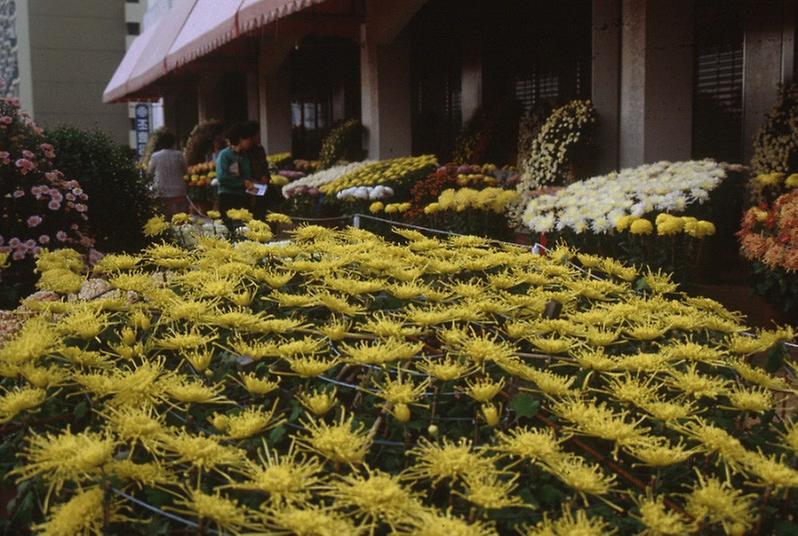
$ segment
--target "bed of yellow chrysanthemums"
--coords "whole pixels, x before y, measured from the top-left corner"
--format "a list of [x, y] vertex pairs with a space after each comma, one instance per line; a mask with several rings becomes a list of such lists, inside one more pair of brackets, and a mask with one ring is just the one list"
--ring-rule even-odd
[[[31, 493], [35, 529], [45, 534], [184, 533], [489, 535], [493, 534], [763, 534], [795, 527], [798, 427], [785, 417], [794, 403], [795, 386], [780, 347], [794, 334], [787, 328], [747, 333], [741, 318], [711, 300], [684, 296], [667, 277], [606, 259], [559, 248], [543, 258], [522, 247], [495, 245], [476, 237], [433, 238], [401, 229], [387, 239], [359, 229], [335, 230], [303, 225], [284, 243], [230, 242], [214, 237], [202, 237], [191, 251], [165, 242], [133, 255], [108, 255], [86, 275], [78, 256], [67, 250], [44, 255], [39, 262], [45, 286], [55, 290], [100, 285], [92, 301], [72, 296], [26, 303], [37, 312], [0, 351], [2, 448], [22, 502]], [[770, 372], [760, 355], [770, 352]]]

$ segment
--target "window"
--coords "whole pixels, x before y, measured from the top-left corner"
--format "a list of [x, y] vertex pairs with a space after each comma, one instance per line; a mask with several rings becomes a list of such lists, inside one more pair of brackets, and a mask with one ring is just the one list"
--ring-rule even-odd
[[461, 53], [462, 44], [457, 25], [451, 23], [451, 13], [458, 11], [451, 0], [438, 0], [429, 3], [414, 18], [410, 25], [411, 38], [412, 144], [412, 154], [437, 154], [441, 162], [449, 160], [462, 124], [461, 95], [462, 62]]
[[140, 23], [134, 22], [128, 22], [126, 23], [127, 31], [127, 35], [139, 35], [140, 33]]
[[695, 58], [693, 104], [693, 142], [692, 152], [694, 158], [712, 158], [723, 161], [738, 162], [742, 161], [743, 26], [739, 2], [724, 0], [701, 0], [696, 3], [695, 20]]

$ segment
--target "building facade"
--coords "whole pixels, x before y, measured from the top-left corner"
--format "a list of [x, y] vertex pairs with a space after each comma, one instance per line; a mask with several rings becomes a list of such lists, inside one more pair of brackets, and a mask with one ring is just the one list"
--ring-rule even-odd
[[[507, 0], [500, 6], [485, 0], [248, 0], [236, 2], [201, 0], [162, 0], [158, 18], [167, 17], [184, 1], [185, 15], [178, 19], [172, 46], [159, 44], [166, 70], [148, 78], [143, 88], [133, 84], [123, 98], [154, 94], [164, 98], [166, 124], [184, 136], [198, 120], [214, 118], [228, 122], [247, 118], [260, 119], [264, 144], [269, 152], [293, 151], [298, 156], [312, 156], [322, 135], [339, 119], [358, 117], [367, 129], [363, 144], [371, 159], [432, 152], [447, 160], [460, 127], [479, 113], [500, 117], [511, 109], [518, 111], [548, 110], [573, 98], [591, 98], [599, 115], [594, 172], [600, 172], [663, 159], [676, 160], [706, 157], [742, 163], [750, 158], [752, 137], [775, 101], [779, 85], [794, 80], [796, 0], [567, 0], [560, 2]], [[222, 20], [235, 14], [234, 24]]]
[[102, 105], [102, 93], [108, 79], [125, 54], [125, 41], [127, 32], [125, 12], [127, 3], [122, 0], [3, 0], [0, 4], [0, 94], [19, 98], [23, 109], [31, 114], [40, 126], [49, 127], [66, 124], [87, 128], [98, 128], [123, 144], [128, 142], [130, 125], [126, 104]]

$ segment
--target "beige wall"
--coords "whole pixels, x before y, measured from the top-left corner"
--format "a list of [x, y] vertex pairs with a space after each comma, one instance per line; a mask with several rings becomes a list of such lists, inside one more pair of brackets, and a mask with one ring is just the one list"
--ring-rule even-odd
[[38, 124], [45, 127], [67, 124], [85, 128], [99, 128], [120, 143], [128, 143], [129, 124], [127, 104], [107, 105], [102, 103], [103, 90], [124, 56], [126, 35], [124, 0], [28, 0], [30, 49], [34, 110], [34, 117]]

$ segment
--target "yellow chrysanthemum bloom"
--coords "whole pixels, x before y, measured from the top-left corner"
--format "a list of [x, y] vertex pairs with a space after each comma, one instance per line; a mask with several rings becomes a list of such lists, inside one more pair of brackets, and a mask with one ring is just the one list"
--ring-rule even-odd
[[223, 396], [224, 386], [220, 384], [209, 386], [197, 381], [191, 381], [183, 377], [175, 376], [164, 381], [164, 388], [168, 396], [177, 401], [189, 404], [227, 403], [227, 399]]
[[629, 227], [629, 231], [631, 234], [642, 235], [649, 235], [654, 231], [654, 227], [652, 223], [647, 219], [639, 218], [632, 221]]
[[323, 390], [315, 389], [310, 392], [303, 392], [296, 396], [297, 400], [309, 411], [315, 415], [320, 417], [328, 413], [337, 403], [336, 395], [337, 391], [334, 387], [332, 390]]
[[423, 362], [416, 364], [416, 368], [432, 377], [441, 381], [450, 381], [455, 380], [472, 373], [478, 369], [474, 364], [464, 362], [448, 356], [443, 359], [434, 360], [426, 357]]
[[642, 462], [643, 464], [654, 467], [662, 467], [674, 465], [683, 462], [692, 456], [695, 452], [685, 449], [681, 441], [675, 445], [670, 444], [662, 438], [649, 436], [642, 436], [624, 447], [624, 450]]
[[106, 520], [110, 523], [116, 523], [127, 519], [122, 515], [123, 508], [119, 501], [115, 500], [106, 501], [104, 491], [98, 487], [80, 491], [66, 502], [54, 506], [52, 512], [45, 522], [34, 527], [38, 534], [49, 536], [63, 536], [103, 534]]
[[634, 443], [649, 430], [639, 426], [642, 419], [635, 422], [626, 422], [628, 411], [613, 412], [604, 402], [595, 403], [595, 401], [574, 399], [557, 401], [552, 406], [552, 411], [564, 419], [572, 423], [575, 431], [588, 435], [605, 439], [614, 442], [616, 446]]
[[279, 380], [274, 380], [274, 381], [259, 377], [254, 373], [241, 373], [240, 375], [242, 384], [249, 394], [253, 396], [263, 396], [273, 391], [279, 387]]
[[784, 462], [783, 456], [778, 459], [774, 457], [765, 455], [760, 452], [750, 454], [745, 461], [746, 469], [749, 471], [758, 479], [761, 486], [768, 487], [773, 486], [779, 488], [793, 488], [798, 487], [798, 471]]
[[683, 392], [697, 399], [703, 397], [714, 399], [726, 391], [727, 381], [717, 377], [701, 374], [697, 371], [696, 364], [691, 363], [689, 367], [684, 371], [673, 369], [668, 372], [670, 377], [666, 380], [666, 384], [672, 388]]
[[236, 489], [261, 492], [269, 494], [269, 503], [273, 506], [288, 504], [304, 504], [311, 499], [313, 491], [317, 489], [320, 482], [320, 474], [324, 468], [322, 462], [313, 456], [308, 457], [298, 455], [293, 444], [289, 448], [288, 452], [282, 456], [269, 448], [263, 440], [263, 447], [257, 451], [259, 462], [248, 461], [245, 466], [235, 471], [245, 478], [244, 482], [234, 482], [231, 486]]
[[182, 429], [177, 434], [165, 436], [162, 442], [163, 448], [166, 453], [175, 456], [174, 463], [187, 463], [202, 471], [220, 470], [225, 467], [240, 467], [245, 457], [243, 451], [232, 447], [220, 444], [215, 438], [202, 435], [194, 435]]
[[224, 430], [228, 438], [236, 440], [243, 439], [259, 434], [284, 422], [284, 419], [276, 419], [278, 399], [274, 403], [269, 411], [265, 411], [259, 408], [248, 408], [236, 414], [230, 414], [224, 415], [227, 419], [226, 425]]
[[27, 437], [27, 443], [21, 453], [27, 463], [14, 469], [12, 473], [19, 474], [21, 480], [27, 480], [36, 476], [42, 476], [49, 484], [47, 498], [54, 490], [57, 494], [66, 482], [81, 481], [85, 478], [99, 475], [103, 466], [112, 459], [116, 441], [107, 434], [88, 432], [74, 434], [68, 428], [58, 435], [50, 434], [42, 435], [32, 434]]
[[158, 215], [151, 218], [145, 223], [143, 230], [145, 236], [149, 237], [153, 237], [158, 236], [162, 234], [169, 229], [170, 225], [166, 221], [162, 215]]
[[699, 472], [698, 479], [690, 493], [686, 495], [686, 501], [685, 510], [699, 523], [703, 521], [715, 524], [720, 524], [727, 533], [733, 536], [741, 536], [751, 529], [756, 518], [754, 506], [755, 495], [745, 495], [727, 482], [722, 482], [714, 478], [704, 478]]
[[415, 482], [428, 479], [433, 485], [445, 479], [450, 479], [454, 481], [463, 479], [466, 475], [474, 473], [482, 473], [493, 470], [494, 459], [474, 448], [471, 441], [461, 437], [456, 443], [444, 437], [440, 444], [430, 442], [425, 438], [420, 438], [416, 445], [408, 451], [407, 455], [415, 458], [415, 462], [402, 473], [401, 478]]
[[209, 345], [216, 339], [216, 335], [203, 335], [195, 326], [189, 330], [184, 332], [177, 331], [171, 328], [165, 333], [154, 340], [152, 344], [157, 348], [168, 350], [190, 350]]
[[525, 536], [565, 536], [569, 535], [590, 536], [610, 536], [618, 531], [613, 528], [603, 519], [597, 516], [590, 517], [584, 510], [577, 510], [574, 512], [569, 505], [563, 505], [563, 515], [558, 520], [551, 520], [544, 512], [544, 519], [535, 526], [526, 528]]
[[352, 323], [344, 317], [332, 317], [327, 323], [319, 327], [318, 328], [320, 332], [330, 340], [335, 342], [340, 341], [347, 337], [352, 327]]
[[726, 393], [732, 405], [739, 410], [761, 413], [773, 409], [774, 405], [774, 398], [772, 392], [763, 388], [748, 388], [738, 385]]
[[499, 382], [495, 382], [491, 377], [485, 377], [473, 382], [466, 380], [467, 387], [463, 390], [468, 396], [479, 402], [488, 402], [494, 398], [502, 389], [504, 386], [504, 378], [500, 378]]
[[581, 457], [574, 455], [564, 455], [545, 462], [545, 467], [568, 486], [580, 493], [596, 495], [604, 495], [610, 492], [616, 479], [615, 475], [608, 476], [604, 474], [598, 464], [590, 465]]
[[339, 358], [332, 358], [328, 359], [321, 357], [307, 356], [303, 356], [290, 358], [286, 359], [291, 370], [302, 378], [307, 378], [316, 377], [326, 372], [340, 363]]
[[86, 340], [96, 338], [109, 324], [109, 315], [101, 313], [87, 306], [75, 306], [68, 314], [59, 321], [57, 328], [64, 335], [78, 338]]
[[0, 425], [8, 422], [23, 412], [37, 407], [45, 401], [47, 395], [46, 390], [35, 387], [18, 387], [11, 390], [3, 389], [3, 394], [0, 398]]
[[126, 406], [108, 408], [104, 415], [109, 429], [122, 439], [134, 445], [139, 442], [148, 449], [152, 449], [158, 441], [166, 436], [165, 415], [157, 413], [152, 406]]
[[344, 463], [350, 465], [358, 465], [364, 462], [365, 457], [368, 452], [372, 440], [368, 433], [364, 432], [364, 427], [362, 423], [356, 428], [353, 423], [354, 415], [347, 418], [343, 412], [336, 424], [328, 424], [324, 421], [308, 420], [303, 423], [308, 430], [307, 435], [297, 437], [298, 444], [304, 449], [318, 454], [336, 463]]
[[423, 343], [416, 343], [394, 339], [388, 339], [388, 340], [375, 342], [370, 344], [366, 342], [359, 343], [355, 346], [351, 346], [346, 344], [341, 344], [341, 351], [346, 357], [346, 361], [350, 363], [373, 365], [383, 365], [393, 361], [409, 359], [419, 353], [423, 347]]
[[249, 519], [249, 511], [244, 507], [240, 506], [236, 500], [224, 497], [217, 491], [211, 495], [196, 489], [186, 490], [186, 498], [176, 499], [174, 507], [165, 507], [169, 510], [196, 518], [200, 520], [206, 521], [220, 533], [240, 534], [243, 530], [254, 528]]
[[330, 484], [325, 494], [334, 500], [337, 506], [354, 510], [356, 518], [366, 526], [372, 526], [381, 521], [393, 527], [409, 516], [421, 510], [421, 506], [413, 492], [404, 488], [398, 478], [389, 474], [365, 466], [365, 471], [361, 473], [357, 472], [344, 476], [340, 476]]
[[114, 476], [124, 481], [133, 481], [138, 487], [149, 486], [157, 486], [176, 483], [176, 479], [175, 475], [166, 469], [158, 462], [152, 462], [138, 463], [128, 460], [115, 460], [108, 464], [104, 469]]
[[696, 528], [694, 524], [689, 524], [686, 518], [677, 512], [667, 510], [662, 496], [656, 497], [643, 497], [637, 499], [638, 506], [640, 513], [639, 519], [645, 525], [646, 529], [640, 534], [643, 536], [679, 536], [695, 532]]
[[493, 523], [479, 520], [468, 520], [455, 517], [449, 508], [446, 512], [423, 510], [408, 517], [401, 528], [394, 533], [397, 536], [499, 536]]
[[464, 478], [465, 493], [456, 492], [468, 501], [484, 509], [490, 510], [524, 506], [524, 503], [519, 496], [514, 493], [517, 487], [516, 480], [521, 476], [517, 473], [503, 480], [495, 470], [489, 471], [473, 471], [466, 474]]
[[269, 525], [286, 531], [297, 536], [334, 536], [347, 535], [358, 536], [368, 531], [368, 526], [357, 526], [346, 516], [328, 508], [311, 505], [303, 505], [302, 507], [294, 506], [283, 507], [275, 510], [268, 515]]
[[270, 223], [276, 223], [289, 225], [293, 223], [293, 221], [291, 217], [287, 215], [282, 213], [273, 212], [266, 215], [266, 221]]

